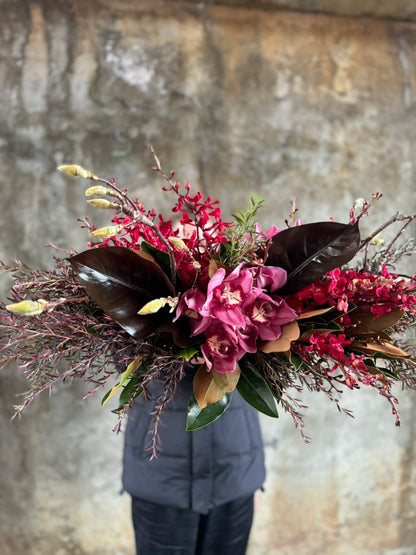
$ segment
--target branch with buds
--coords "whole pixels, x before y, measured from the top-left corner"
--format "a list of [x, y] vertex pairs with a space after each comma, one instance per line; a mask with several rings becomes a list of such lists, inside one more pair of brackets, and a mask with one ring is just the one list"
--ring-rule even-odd
[[[96, 208], [118, 210], [133, 220], [130, 224], [126, 224], [114, 226], [108, 226], [91, 231], [91, 235], [96, 238], [105, 238], [110, 237], [118, 233], [124, 228], [135, 223], [139, 223], [151, 228], [166, 248], [169, 256], [172, 284], [175, 289], [176, 285], [176, 263], [172, 247], [160, 231], [158, 227], [153, 221], [138, 210], [136, 202], [131, 199], [125, 191], [116, 186], [114, 178], [107, 180], [98, 176], [78, 165], [61, 165], [57, 169], [72, 176], [92, 180], [104, 184], [88, 188], [85, 193], [86, 196], [94, 196], [100, 198], [89, 199], [87, 202]], [[107, 196], [118, 200], [116, 201], [110, 201], [103, 198]]]

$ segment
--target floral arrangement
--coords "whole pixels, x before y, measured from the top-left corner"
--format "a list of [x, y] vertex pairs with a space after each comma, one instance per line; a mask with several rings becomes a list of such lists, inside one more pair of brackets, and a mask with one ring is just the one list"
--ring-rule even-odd
[[[92, 383], [91, 395], [117, 376], [119, 381], [106, 392], [102, 404], [119, 394], [116, 431], [120, 429], [123, 417], [139, 394], [148, 395], [148, 384], [156, 378], [164, 383], [164, 394], [158, 399], [155, 423], [172, 395], [188, 363], [195, 365], [194, 391], [188, 407], [187, 429], [191, 431], [211, 423], [227, 409], [235, 389], [256, 409], [272, 417], [278, 417], [278, 405], [289, 411], [302, 431], [303, 423], [299, 401], [291, 396], [304, 388], [323, 392], [338, 405], [342, 388], [358, 389], [362, 385], [373, 387], [388, 400], [399, 425], [398, 403], [392, 388], [398, 381], [416, 390], [416, 351], [405, 336], [415, 323], [416, 278], [395, 274], [395, 264], [404, 256], [414, 254], [414, 243], [397, 241], [415, 217], [396, 214], [366, 239], [361, 240], [358, 224], [381, 194], [353, 206], [347, 224], [330, 221], [302, 224], [293, 210], [282, 231], [274, 226], [265, 232], [255, 220], [263, 201], [253, 196], [246, 212], [235, 214], [233, 222], [223, 222], [219, 204], [175, 180], [175, 172], [166, 175], [153, 151], [156, 164], [154, 170], [164, 178], [164, 190], [174, 195], [173, 213], [179, 217], [176, 225], [132, 198], [111, 179], [105, 180], [77, 165], [61, 166], [60, 171], [95, 182], [85, 193], [94, 207], [115, 211], [110, 225], [98, 229], [85, 217], [80, 225], [88, 229], [91, 240], [85, 252], [65, 251], [64, 257], [56, 255], [54, 270], [33, 270], [17, 260], [11, 266], [1, 262], [1, 269], [12, 274], [14, 280], [8, 305], [0, 305], [0, 368], [16, 360], [31, 384], [15, 414], [19, 413], [39, 394], [61, 380], [80, 378]], [[373, 246], [380, 231], [398, 221], [400, 228], [388, 245]]]

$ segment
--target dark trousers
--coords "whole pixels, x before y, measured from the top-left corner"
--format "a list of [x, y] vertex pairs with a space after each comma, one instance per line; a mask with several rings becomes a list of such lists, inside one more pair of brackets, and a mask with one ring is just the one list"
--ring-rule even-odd
[[137, 555], [245, 555], [254, 512], [254, 495], [246, 497], [218, 506], [205, 515], [189, 510], [152, 503], [138, 498], [132, 498], [132, 514], [136, 543]]

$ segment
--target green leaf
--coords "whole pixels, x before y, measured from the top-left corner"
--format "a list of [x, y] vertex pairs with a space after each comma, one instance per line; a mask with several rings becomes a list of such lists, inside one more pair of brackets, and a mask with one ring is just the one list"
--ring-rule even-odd
[[233, 216], [236, 222], [241, 225], [245, 225], [246, 224], [246, 220], [243, 213], [239, 212], [237, 212], [233, 214]]
[[134, 364], [135, 360], [132, 363], [128, 365], [126, 371], [121, 374], [121, 378], [120, 382], [115, 385], [111, 390], [106, 393], [101, 402], [101, 407], [119, 390], [134, 373], [137, 368], [137, 364]]
[[377, 365], [373, 359], [364, 359], [364, 363], [366, 364], [368, 371], [369, 371], [373, 374], [382, 374], [382, 375], [392, 379], [397, 380], [396, 381], [400, 379], [400, 377], [395, 369], [396, 368], [391, 369], [384, 367], [377, 366]]
[[186, 359], [188, 361], [194, 356], [199, 353], [199, 348], [194, 346], [190, 346], [188, 347], [182, 348], [178, 350], [177, 354], [182, 357]]
[[232, 398], [232, 393], [227, 393], [217, 402], [209, 405], [205, 408], [201, 409], [198, 404], [194, 395], [192, 394], [188, 405], [188, 409], [186, 427], [186, 431], [194, 431], [204, 427], [212, 423], [224, 413], [229, 406]]
[[156, 263], [160, 266], [167, 276], [171, 277], [170, 260], [169, 253], [162, 251], [145, 241], [140, 242], [140, 249], [153, 257]]
[[244, 358], [239, 361], [241, 373], [237, 386], [237, 390], [246, 402], [260, 412], [272, 417], [278, 418], [278, 415], [276, 399], [267, 383], [253, 364]]
[[114, 386], [112, 389], [107, 392], [104, 396], [101, 401], [101, 406], [104, 406], [107, 401], [113, 396], [115, 387], [114, 389]]
[[[134, 379], [135, 386], [139, 383], [141, 375], [143, 374], [143, 368], [139, 373], [138, 371], [142, 366], [143, 360], [144, 360], [142, 356], [138, 356], [128, 365], [126, 371], [121, 374], [120, 382], [115, 385], [111, 390], [106, 393], [101, 402], [101, 407], [118, 391], [124, 386], [124, 390]], [[127, 401], [130, 402], [132, 394], [130, 395]], [[134, 398], [140, 394], [139, 392]], [[132, 393], [135, 391], [132, 388]], [[127, 381], [129, 384], [125, 385]]]
[[355, 256], [360, 244], [360, 237], [358, 224], [352, 225], [335, 222], [320, 222], [297, 226], [281, 231], [272, 238], [272, 242], [268, 255], [267, 264], [283, 268], [287, 271], [287, 284], [279, 290], [279, 294], [292, 294], [317, 281], [325, 274], [332, 270], [345, 264]]
[[227, 241], [229, 242], [222, 242], [220, 245], [220, 260], [222, 260], [227, 259], [227, 258], [230, 254], [232, 250], [232, 247], [231, 242]]
[[265, 201], [265, 199], [259, 195], [256, 191], [254, 191], [251, 196], [250, 199], [252, 206], [258, 206], [264, 203]]
[[143, 387], [138, 387], [141, 379], [141, 375], [135, 374], [124, 387], [120, 395], [119, 400], [120, 408], [121, 408], [128, 404], [132, 399], [136, 399], [138, 397], [143, 393]]
[[289, 359], [290, 362], [294, 367], [296, 371], [300, 369], [304, 362], [302, 358], [298, 355], [296, 353], [290, 352]]

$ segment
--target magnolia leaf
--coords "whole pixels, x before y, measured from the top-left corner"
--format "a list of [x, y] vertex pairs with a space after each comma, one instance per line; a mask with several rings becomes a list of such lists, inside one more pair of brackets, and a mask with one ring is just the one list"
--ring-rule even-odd
[[183, 318], [172, 323], [172, 316], [166, 308], [161, 309], [155, 314], [141, 316], [137, 314], [145, 304], [156, 298], [170, 296], [173, 292], [173, 288], [166, 275], [157, 264], [126, 248], [120, 247], [107, 247], [88, 250], [69, 259], [77, 278], [84, 286], [88, 294], [104, 312], [120, 324], [129, 334], [138, 339], [144, 338], [158, 331], [171, 331], [178, 346], [188, 346], [190, 336], [187, 319]]
[[393, 326], [401, 319], [404, 314], [404, 310], [397, 308], [388, 313], [377, 315], [370, 312], [370, 307], [359, 307], [349, 313], [351, 325], [346, 326], [345, 331], [346, 335], [376, 335]]
[[224, 372], [222, 373], [218, 372], [214, 369], [210, 370], [213, 374], [216, 385], [225, 393], [231, 393], [236, 388], [241, 372], [241, 371], [239, 366], [237, 362], [235, 369], [231, 372]]
[[208, 274], [209, 278], [212, 278], [219, 268], [227, 268], [217, 260], [211, 258], [208, 269]]
[[258, 370], [250, 361], [243, 357], [239, 362], [241, 373], [237, 386], [237, 390], [245, 401], [259, 411], [269, 416], [278, 418], [278, 415], [276, 399], [267, 383]]
[[193, 385], [193, 389], [194, 395], [201, 409], [202, 409], [218, 401], [227, 393], [231, 393], [236, 388], [240, 373], [240, 369], [237, 363], [234, 372], [220, 373], [216, 372], [214, 368], [208, 372], [204, 363], [199, 369], [194, 376]]
[[355, 256], [360, 244], [360, 238], [358, 223], [353, 225], [331, 222], [320, 222], [297, 226], [281, 231], [274, 236], [268, 253], [267, 264], [285, 269], [287, 273], [287, 283], [279, 290], [279, 294], [287, 295], [295, 293], [318, 280], [325, 274], [332, 270], [345, 264]]
[[284, 352], [289, 351], [291, 346], [291, 342], [299, 338], [300, 334], [299, 326], [296, 320], [282, 326], [282, 330], [281, 335], [277, 340], [269, 341], [261, 345], [259, 350], [266, 353], [279, 352]]
[[334, 310], [334, 307], [327, 307], [327, 308], [311, 310], [307, 312], [302, 313], [298, 316], [298, 320], [306, 319], [311, 318], [325, 314], [330, 311]]
[[379, 343], [375, 342], [360, 342], [356, 341], [358, 342], [354, 342], [349, 346], [353, 349], [366, 354], [377, 357], [377, 355], [382, 355], [388, 358], [407, 358], [411, 356], [408, 353], [401, 349], [389, 343], [383, 342]]
[[[328, 335], [333, 333], [334, 329], [330, 328], [322, 327], [317, 326], [310, 329], [305, 330], [300, 336], [301, 341], [308, 341], [311, 336], [311, 335], [319, 333], [321, 335]], [[337, 328], [335, 331], [339, 331]]]
[[193, 394], [191, 397], [188, 406], [186, 429], [188, 431], [193, 431], [204, 427], [210, 424], [219, 418], [227, 409], [231, 403], [232, 393], [227, 393], [217, 402], [209, 405], [202, 410]]
[[6, 305], [5, 308], [9, 311], [19, 315], [30, 316], [38, 315], [44, 312], [49, 302], [43, 299], [40, 299], [36, 301], [26, 300]]

